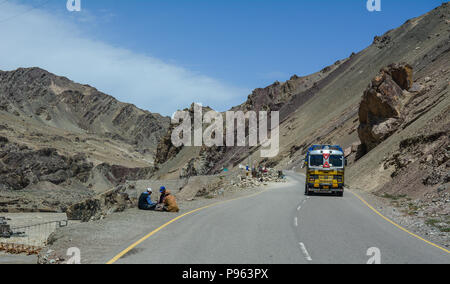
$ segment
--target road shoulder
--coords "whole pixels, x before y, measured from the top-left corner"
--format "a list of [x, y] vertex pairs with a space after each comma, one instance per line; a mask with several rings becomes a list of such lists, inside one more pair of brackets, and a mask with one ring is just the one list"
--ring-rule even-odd
[[75, 247], [80, 249], [81, 255], [81, 263], [106, 263], [112, 259], [125, 249], [153, 231], [174, 219], [199, 208], [212, 205], [219, 202], [224, 202], [231, 201], [238, 198], [243, 198], [264, 191], [269, 190], [276, 186], [288, 186], [292, 181], [282, 184], [276, 182], [260, 188], [248, 188], [237, 192], [225, 193], [223, 196], [211, 199], [199, 198], [192, 201], [179, 201], [180, 212], [174, 213], [147, 211], [141, 211], [136, 208], [130, 209], [120, 213], [115, 213], [102, 220], [79, 224], [57, 230], [49, 239], [49, 244], [41, 253], [40, 262], [46, 263], [53, 259], [67, 259], [66, 253], [69, 248]]
[[[379, 197], [371, 193], [358, 189], [350, 189], [350, 191], [358, 195], [382, 215], [400, 226], [410, 232], [447, 250], [450, 250], [450, 233], [446, 232], [442, 232], [436, 228], [426, 224], [427, 219], [412, 215], [410, 215], [403, 211], [399, 208], [390, 204], [389, 200], [385, 198]], [[345, 194], [351, 194], [349, 191]]]

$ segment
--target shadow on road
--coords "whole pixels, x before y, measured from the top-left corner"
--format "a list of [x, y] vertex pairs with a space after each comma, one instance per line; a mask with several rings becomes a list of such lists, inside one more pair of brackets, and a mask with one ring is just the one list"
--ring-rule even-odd
[[[306, 195], [304, 196], [312, 196], [329, 197], [342, 197], [340, 196], [336, 193], [332, 193], [318, 192], [312, 192], [310, 193], [309, 194], [309, 195], [304, 194]], [[345, 192], [344, 195], [345, 197]]]

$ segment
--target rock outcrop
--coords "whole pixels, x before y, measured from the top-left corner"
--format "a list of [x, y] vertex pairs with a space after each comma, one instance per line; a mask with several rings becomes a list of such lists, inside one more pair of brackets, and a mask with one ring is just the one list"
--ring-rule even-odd
[[37, 184], [38, 182], [47, 181], [57, 185], [67, 181], [68, 180], [74, 178], [82, 182], [86, 182], [89, 177], [93, 165], [87, 161], [85, 156], [81, 154], [71, 157], [59, 155], [55, 149], [49, 148], [34, 150], [28, 148], [14, 143], [5, 143], [5, 138], [0, 144], [0, 190], [4, 189], [11, 190], [20, 190], [32, 184]]
[[104, 163], [95, 167], [94, 171], [99, 174], [104, 176], [104, 178], [108, 180], [110, 184], [116, 186], [125, 183], [126, 181], [145, 180], [150, 178], [153, 174], [155, 170], [155, 167], [135, 168], [129, 168], [117, 165], [111, 165]]
[[363, 152], [367, 152], [374, 148], [383, 141], [395, 132], [403, 121], [402, 110], [409, 96], [407, 90], [411, 89], [413, 82], [411, 65], [404, 64], [393, 64], [381, 70], [379, 74], [374, 78], [368, 88], [365, 90], [359, 110], [359, 117], [360, 125], [358, 129], [359, 137], [362, 143]]
[[[217, 147], [209, 147], [204, 146], [201, 149], [198, 157], [191, 159], [181, 170], [180, 174], [180, 178], [188, 178], [194, 176], [200, 175], [217, 174], [214, 172], [212, 172], [213, 169], [226, 152], [227, 148], [223, 146]], [[220, 170], [218, 173], [222, 172]]]
[[156, 151], [155, 160], [155, 164], [162, 164], [174, 157], [180, 152], [183, 147], [184, 146], [176, 147], [174, 146], [171, 139], [173, 129], [177, 126], [173, 125], [172, 125], [166, 135], [163, 136], [160, 140], [157, 147]]
[[106, 216], [115, 212], [121, 212], [128, 208], [137, 205], [129, 197], [125, 192], [125, 187], [120, 186], [115, 189], [109, 191], [94, 197], [75, 204], [68, 208], [66, 212], [67, 216], [69, 220], [79, 220], [83, 222], [86, 222], [103, 219]]

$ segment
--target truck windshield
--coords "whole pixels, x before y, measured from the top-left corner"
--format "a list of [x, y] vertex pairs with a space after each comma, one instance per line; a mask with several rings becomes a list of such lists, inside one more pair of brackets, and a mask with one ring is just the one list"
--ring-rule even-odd
[[312, 167], [319, 167], [323, 165], [323, 156], [321, 155], [310, 155], [310, 164], [308, 164]]
[[343, 165], [343, 156], [337, 155], [331, 155], [329, 159], [330, 165], [332, 167], [342, 167]]

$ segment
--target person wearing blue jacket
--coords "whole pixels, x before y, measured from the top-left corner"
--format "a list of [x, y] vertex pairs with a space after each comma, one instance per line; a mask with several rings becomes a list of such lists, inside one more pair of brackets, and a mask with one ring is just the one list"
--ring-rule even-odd
[[139, 198], [138, 204], [138, 208], [142, 210], [154, 210], [157, 204], [158, 203], [152, 202], [151, 197], [152, 192], [153, 192], [151, 188], [148, 188], [147, 191], [142, 193]]

